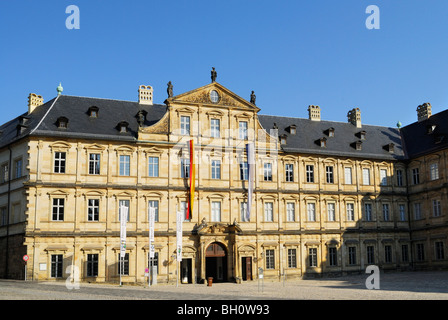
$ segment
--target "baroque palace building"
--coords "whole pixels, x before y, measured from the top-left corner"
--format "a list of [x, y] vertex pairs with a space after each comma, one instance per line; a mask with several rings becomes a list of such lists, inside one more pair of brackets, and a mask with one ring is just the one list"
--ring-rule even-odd
[[[120, 207], [128, 207], [126, 248], [122, 270], [123, 282], [146, 283], [145, 269], [152, 265], [158, 283], [199, 283], [212, 276], [215, 281], [254, 281], [262, 271], [265, 279], [295, 279], [303, 277], [364, 272], [368, 265], [377, 265], [382, 270], [407, 270], [447, 267], [446, 247], [447, 241], [448, 110], [432, 115], [429, 102], [417, 107], [418, 121], [400, 129], [361, 124], [361, 111], [357, 108], [349, 110], [347, 123], [321, 120], [321, 107], [310, 105], [308, 119], [261, 115], [253, 94], [249, 102], [219, 84], [213, 76], [211, 84], [174, 96], [169, 82], [168, 97], [163, 104], [153, 104], [153, 87], [139, 86], [137, 102], [63, 95], [59, 85], [57, 97], [45, 103], [40, 95], [30, 94], [26, 113], [0, 126], [0, 277], [23, 279], [26, 267], [27, 279], [38, 280], [67, 279], [72, 265], [78, 267], [81, 281], [118, 282], [120, 269]], [[182, 262], [176, 262], [176, 211], [183, 211]], [[155, 208], [154, 258], [149, 259], [149, 207]], [[249, 175], [254, 167], [252, 201], [248, 218]], [[255, 143], [255, 164], [248, 163], [247, 143]], [[190, 162], [195, 168], [193, 198], [190, 193]], [[26, 253], [30, 257], [25, 267], [22, 258]], [[192, 139], [194, 146], [191, 151], [188, 144]]]

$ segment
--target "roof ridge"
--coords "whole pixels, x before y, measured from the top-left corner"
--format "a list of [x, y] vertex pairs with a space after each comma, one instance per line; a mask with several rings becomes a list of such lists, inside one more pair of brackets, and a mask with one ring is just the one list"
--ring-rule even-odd
[[[134, 101], [119, 99], [106, 98], [96, 97], [79, 96], [77, 95], [60, 95], [63, 96], [70, 97], [81, 98], [90, 99], [107, 100], [113, 101], [126, 102], [138, 104], [138, 101]], [[156, 105], [163, 106], [165, 105], [163, 104], [156, 103], [152, 105]]]

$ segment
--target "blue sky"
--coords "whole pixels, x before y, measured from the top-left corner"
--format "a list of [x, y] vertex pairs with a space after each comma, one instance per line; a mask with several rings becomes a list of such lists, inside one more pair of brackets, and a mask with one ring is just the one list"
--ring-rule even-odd
[[[166, 97], [166, 83], [172, 81], [176, 95], [210, 83], [210, 70], [214, 66], [218, 73], [218, 82], [249, 101], [251, 89], [255, 91], [260, 114], [266, 114], [306, 118], [308, 104], [319, 105], [322, 110], [322, 119], [347, 122], [347, 111], [357, 106], [362, 110], [362, 123], [394, 127], [399, 119], [405, 125], [417, 120], [416, 107], [425, 102], [431, 102], [434, 113], [445, 110], [448, 103], [448, 2], [444, 0], [351, 0], [275, 1], [253, 0], [199, 1], [97, 0], [0, 1], [0, 90], [1, 102], [0, 124], [26, 112], [28, 93], [42, 94], [46, 102], [56, 96], [56, 88], [61, 81], [65, 94], [136, 101], [138, 85], [143, 84], [154, 86], [154, 102], [162, 104]], [[80, 9], [80, 30], [66, 29], [66, 7], [73, 4]], [[370, 30], [365, 27], [368, 5], [377, 5], [380, 10], [380, 30]]]

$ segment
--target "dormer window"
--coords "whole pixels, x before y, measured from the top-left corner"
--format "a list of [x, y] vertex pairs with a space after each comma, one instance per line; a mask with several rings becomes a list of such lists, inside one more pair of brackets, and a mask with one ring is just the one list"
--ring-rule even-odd
[[295, 135], [296, 133], [296, 125], [292, 125], [289, 127], [289, 131], [291, 135]]
[[362, 150], [362, 141], [356, 141], [355, 144], [355, 149], [358, 150]]
[[436, 129], [436, 125], [427, 125], [426, 130], [427, 128], [427, 134], [431, 134], [434, 133], [435, 129]]
[[326, 148], [327, 144], [327, 139], [324, 137], [322, 138], [317, 141], [319, 146], [322, 148]]
[[95, 106], [91, 106], [88, 111], [89, 117], [93, 118], [97, 118], [98, 116], [98, 114], [99, 108]]
[[280, 142], [283, 146], [284, 145], [287, 143], [287, 138], [286, 134], [282, 134], [280, 137]]
[[362, 140], [366, 140], [366, 131], [361, 131], [355, 134], [358, 138]]
[[60, 129], [66, 129], [68, 126], [68, 122], [69, 122], [68, 118], [64, 117], [59, 117], [57, 120], [57, 127]]
[[395, 147], [394, 143], [390, 143], [386, 145], [385, 144], [384, 149], [390, 153], [393, 153], [394, 151], [394, 145]]
[[118, 125], [119, 126], [117, 126], [120, 133], [127, 133], [128, 131], [128, 129], [129, 123], [125, 121], [121, 121]]
[[332, 127], [328, 129], [328, 136], [330, 137], [334, 137], [335, 132], [334, 127], [333, 129]]

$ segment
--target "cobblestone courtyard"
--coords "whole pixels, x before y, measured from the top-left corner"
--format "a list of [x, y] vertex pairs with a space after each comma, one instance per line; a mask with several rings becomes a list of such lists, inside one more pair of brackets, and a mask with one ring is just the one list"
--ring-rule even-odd
[[366, 285], [368, 274], [333, 278], [289, 281], [284, 282], [252, 281], [241, 284], [229, 283], [214, 283], [211, 287], [201, 284], [187, 284], [171, 285], [161, 284], [149, 287], [137, 286], [120, 286], [112, 284], [98, 284], [80, 283], [80, 288], [68, 290], [64, 282], [39, 282], [7, 280], [0, 280], [0, 300], [7, 300], [166, 300], [270, 300], [274, 299], [303, 300], [426, 300], [448, 300], [448, 272], [403, 272], [399, 273], [380, 273], [380, 289], [367, 290]]

